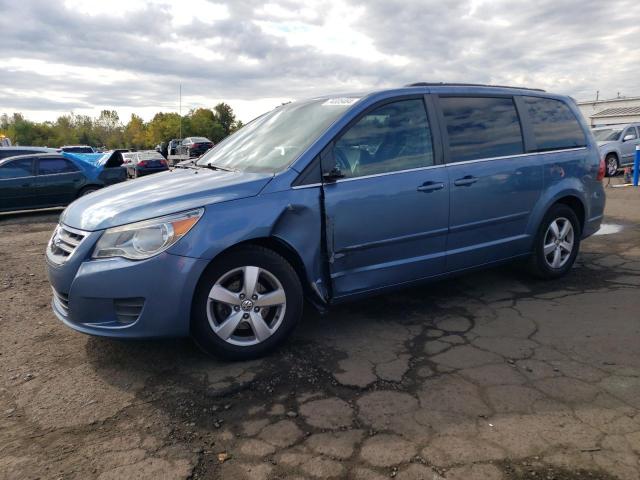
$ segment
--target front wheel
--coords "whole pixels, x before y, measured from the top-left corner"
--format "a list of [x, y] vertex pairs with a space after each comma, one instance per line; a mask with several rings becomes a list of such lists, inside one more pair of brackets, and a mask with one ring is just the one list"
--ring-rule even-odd
[[608, 154], [605, 160], [606, 168], [606, 174], [608, 177], [612, 177], [616, 175], [619, 168], [619, 164], [617, 158], [614, 154]]
[[530, 260], [530, 270], [535, 276], [545, 279], [553, 279], [561, 277], [567, 274], [571, 268], [578, 254], [581, 234], [579, 221], [573, 209], [563, 204], [556, 204], [546, 214], [539, 228], [535, 241], [533, 254]]
[[282, 343], [301, 319], [303, 307], [303, 293], [299, 278], [291, 265], [280, 255], [268, 249], [256, 246], [250, 246], [235, 250], [214, 261], [201, 278], [192, 305], [191, 333], [197, 344], [207, 353], [235, 360], [255, 358], [267, 353]]

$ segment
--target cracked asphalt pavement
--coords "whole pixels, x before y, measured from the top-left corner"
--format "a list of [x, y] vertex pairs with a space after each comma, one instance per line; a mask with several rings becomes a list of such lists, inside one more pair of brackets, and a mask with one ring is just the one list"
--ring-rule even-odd
[[304, 321], [284, 348], [266, 358], [246, 363], [227, 363], [203, 356], [189, 340], [124, 342], [88, 337], [66, 329], [52, 314], [42, 252], [59, 214], [54, 212], [0, 216], [0, 479], [285, 479], [301, 478], [494, 480], [503, 479], [640, 479], [640, 191], [608, 188], [607, 223], [623, 226], [619, 232], [586, 239], [574, 270], [565, 279], [549, 282], [535, 281], [515, 267], [503, 267], [345, 305], [322, 317], [307, 311]]

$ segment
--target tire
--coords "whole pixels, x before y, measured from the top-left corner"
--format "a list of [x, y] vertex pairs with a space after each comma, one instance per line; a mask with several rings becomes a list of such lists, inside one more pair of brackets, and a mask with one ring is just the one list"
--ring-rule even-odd
[[[303, 292], [299, 277], [286, 259], [271, 250], [257, 246], [247, 246], [232, 251], [212, 263], [201, 277], [193, 300], [191, 312], [191, 335], [200, 348], [209, 354], [232, 360], [245, 360], [263, 356], [284, 342], [302, 317], [303, 307]], [[250, 286], [256, 284], [255, 289]]]
[[605, 159], [606, 177], [612, 177], [616, 175], [619, 168], [619, 162], [615, 154], [608, 154]]
[[94, 186], [87, 186], [80, 190], [79, 195], [78, 193], [78, 198], [82, 197], [96, 191], [100, 189], [100, 187]]
[[567, 274], [573, 265], [579, 250], [581, 234], [580, 224], [574, 210], [565, 204], [555, 204], [548, 211], [540, 225], [534, 243], [534, 250], [529, 263], [529, 269], [534, 276], [543, 279], [554, 279], [559, 278]]

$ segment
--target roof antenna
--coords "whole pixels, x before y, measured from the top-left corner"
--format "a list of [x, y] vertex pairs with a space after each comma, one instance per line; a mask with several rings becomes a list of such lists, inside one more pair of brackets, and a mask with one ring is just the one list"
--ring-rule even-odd
[[596, 98], [595, 100], [596, 102], [599, 101], [599, 90], [597, 90], [596, 94]]

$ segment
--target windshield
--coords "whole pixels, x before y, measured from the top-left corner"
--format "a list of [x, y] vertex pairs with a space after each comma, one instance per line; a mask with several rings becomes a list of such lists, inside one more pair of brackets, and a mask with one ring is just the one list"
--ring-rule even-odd
[[600, 129], [592, 131], [597, 141], [614, 141], [618, 140], [618, 138], [622, 131], [621, 129]]
[[257, 118], [204, 154], [196, 164], [201, 165], [210, 165], [224, 169], [245, 171], [274, 173], [283, 170], [296, 160], [318, 137], [352, 105], [356, 102], [359, 98], [336, 98], [334, 99], [320, 99], [286, 104]]

